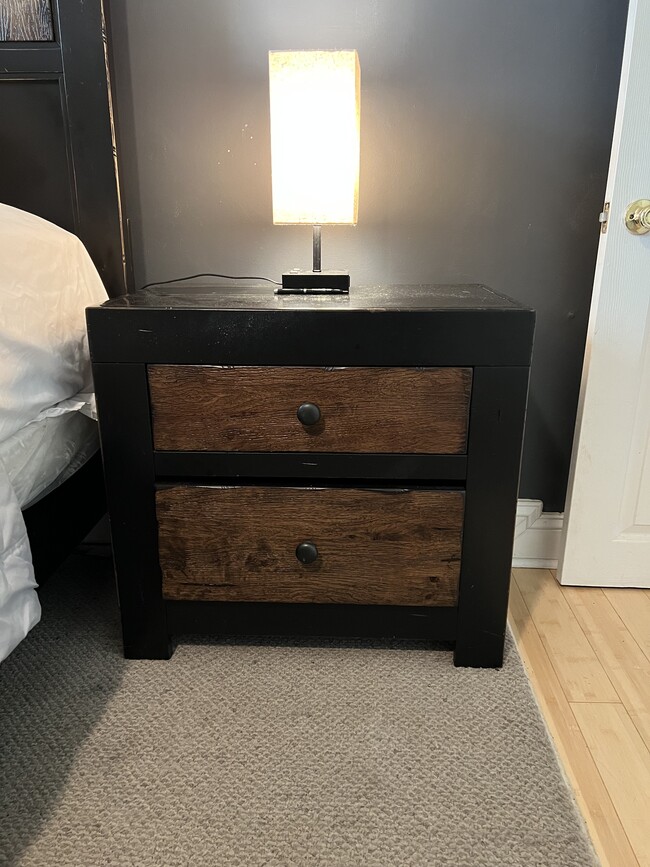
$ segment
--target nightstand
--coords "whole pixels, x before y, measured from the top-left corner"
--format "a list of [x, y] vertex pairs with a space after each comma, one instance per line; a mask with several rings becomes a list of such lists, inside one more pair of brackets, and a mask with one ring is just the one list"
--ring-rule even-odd
[[223, 635], [293, 635], [415, 638], [455, 642], [455, 665], [495, 667], [502, 663], [521, 449], [535, 313], [481, 285], [462, 286], [380, 286], [353, 288], [349, 296], [276, 296], [268, 287], [158, 288], [112, 300], [87, 312], [125, 655], [132, 658], [170, 658], [173, 636], [205, 631]]

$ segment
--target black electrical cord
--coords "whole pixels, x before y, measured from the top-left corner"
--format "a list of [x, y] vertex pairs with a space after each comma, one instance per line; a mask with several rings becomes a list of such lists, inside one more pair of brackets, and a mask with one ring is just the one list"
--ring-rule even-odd
[[168, 280], [151, 282], [141, 287], [138, 291], [142, 291], [153, 286], [164, 285], [205, 277], [214, 277], [235, 280], [263, 280], [278, 285], [282, 285], [281, 282], [265, 277], [255, 276], [236, 276], [206, 272]]

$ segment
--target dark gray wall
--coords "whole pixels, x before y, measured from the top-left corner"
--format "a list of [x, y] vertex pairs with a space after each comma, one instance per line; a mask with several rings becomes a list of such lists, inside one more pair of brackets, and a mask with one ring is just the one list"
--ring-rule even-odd
[[348, 267], [354, 283], [483, 282], [535, 307], [539, 316], [521, 490], [522, 496], [541, 498], [550, 511], [563, 507], [586, 327], [615, 108], [627, 6], [622, 0], [243, 0], [111, 0], [111, 17], [122, 169], [127, 211], [132, 221], [136, 284], [204, 270], [276, 277], [286, 267], [310, 267], [310, 229], [272, 226], [267, 67], [268, 49], [340, 47], [359, 49], [362, 81], [362, 140], [359, 227], [324, 229], [324, 267]]

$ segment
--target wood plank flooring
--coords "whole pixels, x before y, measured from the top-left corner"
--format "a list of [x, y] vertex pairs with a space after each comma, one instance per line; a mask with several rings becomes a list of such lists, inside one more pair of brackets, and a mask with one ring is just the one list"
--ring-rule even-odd
[[650, 867], [650, 671], [650, 590], [561, 587], [549, 569], [514, 569], [511, 587], [509, 622], [537, 698], [600, 859], [605, 867]]

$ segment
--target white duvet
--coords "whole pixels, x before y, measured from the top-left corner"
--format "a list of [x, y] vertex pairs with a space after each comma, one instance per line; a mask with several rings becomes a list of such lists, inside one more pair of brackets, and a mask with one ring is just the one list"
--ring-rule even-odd
[[[100, 278], [85, 249], [77, 237], [31, 214], [0, 204], [0, 443], [30, 423], [43, 417], [77, 409], [88, 400], [92, 390], [85, 324], [85, 307], [105, 300], [107, 296]], [[41, 617], [27, 536], [19, 504], [5, 468], [0, 460], [0, 660], [7, 656]]]

